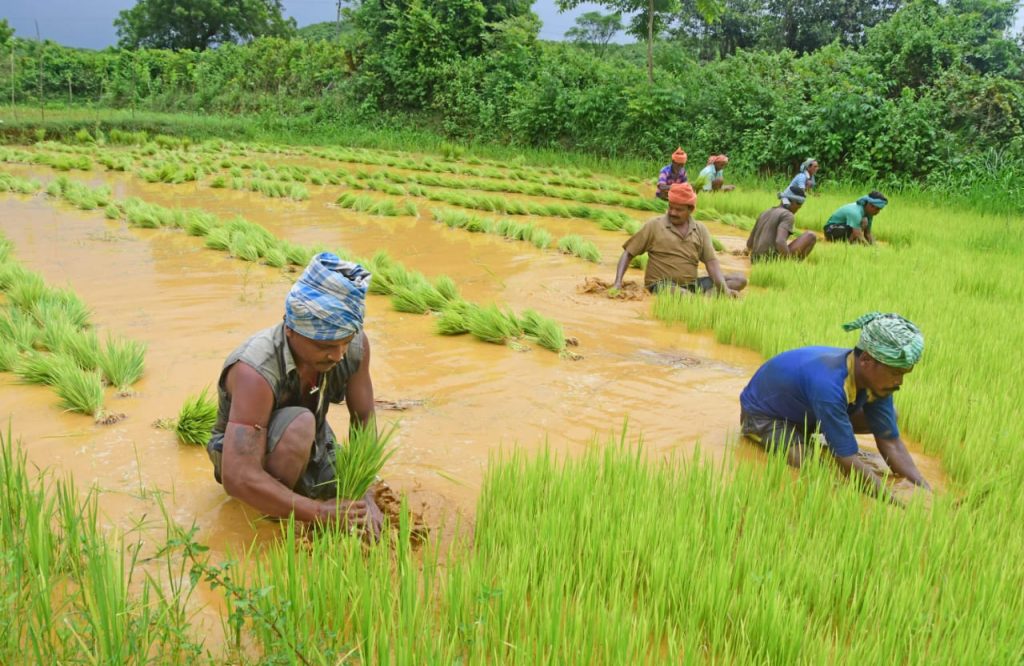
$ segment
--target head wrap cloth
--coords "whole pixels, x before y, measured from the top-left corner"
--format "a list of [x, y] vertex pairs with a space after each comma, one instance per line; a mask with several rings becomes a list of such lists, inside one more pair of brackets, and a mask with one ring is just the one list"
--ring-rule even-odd
[[920, 360], [924, 347], [924, 339], [919, 329], [910, 321], [895, 313], [884, 313], [872, 312], [842, 326], [845, 331], [861, 330], [860, 338], [856, 346], [883, 364], [897, 368], [911, 368]]
[[857, 204], [862, 206], [869, 203], [875, 206], [880, 209], [884, 208], [888, 202], [887, 200], [883, 199], [875, 198], [868, 195], [862, 197], [857, 200]]
[[800, 172], [804, 172], [817, 161], [815, 158], [809, 158], [800, 164]]
[[681, 165], [685, 165], [687, 161], [688, 157], [686, 152], [680, 147], [672, 154], [671, 159], [673, 163]]
[[681, 183], [673, 185], [669, 190], [668, 199], [670, 204], [681, 205], [686, 205], [696, 207], [697, 197], [696, 193], [690, 183]]
[[285, 299], [285, 322], [287, 326], [303, 336], [316, 340], [339, 340], [353, 335], [362, 329], [365, 307], [365, 298], [371, 274], [360, 265], [342, 260], [335, 254], [324, 252], [314, 256]]
[[723, 166], [728, 164], [729, 158], [724, 154], [718, 154], [709, 156], [707, 164], [712, 165], [722, 164]]

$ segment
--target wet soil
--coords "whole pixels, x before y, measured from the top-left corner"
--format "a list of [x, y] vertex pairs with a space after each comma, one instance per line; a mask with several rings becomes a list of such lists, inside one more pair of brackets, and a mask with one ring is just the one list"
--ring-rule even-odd
[[[134, 196], [166, 206], [199, 207], [226, 217], [241, 215], [294, 242], [341, 247], [363, 257], [382, 249], [412, 268], [432, 277], [449, 274], [471, 301], [504, 303], [517, 310], [532, 308], [558, 319], [585, 359], [575, 364], [534, 346], [526, 353], [461, 337], [449, 338], [433, 334], [433, 317], [394, 312], [385, 297], [368, 297], [367, 331], [373, 346], [372, 374], [382, 419], [399, 421], [398, 451], [383, 472], [393, 493], [406, 496], [425, 524], [442, 532], [458, 521], [470, 525], [487, 462], [499, 451], [518, 446], [532, 452], [547, 446], [571, 456], [619, 434], [628, 418], [629, 433], [642, 435], [652, 457], [691, 453], [697, 446], [717, 460], [729, 453], [756, 458], [764, 454], [736, 440], [739, 392], [762, 359], [757, 353], [718, 344], [709, 336], [652, 320], [649, 299], [619, 300], [576, 291], [587, 278], [604, 273], [610, 282], [625, 236], [581, 220], [537, 219], [555, 233], [576, 232], [597, 243], [606, 257], [600, 266], [491, 236], [450, 229], [431, 220], [424, 204], [419, 217], [378, 218], [330, 206], [343, 188], [310, 186], [310, 201], [271, 200], [253, 193], [211, 189], [195, 183], [179, 185], [147, 184], [128, 174], [72, 173], [71, 178], [110, 185], [117, 197]], [[108, 394], [106, 408], [126, 418], [106, 426], [61, 410], [51, 390], [18, 384], [12, 375], [0, 373], [0, 415], [8, 416], [34, 465], [73, 475], [82, 487], [95, 485], [103, 491], [101, 506], [112, 523], [126, 525], [140, 514], [153, 514], [157, 492], [175, 521], [200, 526], [199, 538], [219, 552], [236, 551], [277, 534], [278, 526], [226, 496], [214, 478], [204, 449], [178, 445], [172, 431], [154, 427], [154, 422], [174, 417], [185, 398], [215, 384], [224, 357], [250, 334], [279, 322], [294, 273], [238, 261], [178, 231], [134, 229], [105, 219], [101, 212], [80, 212], [43, 197], [0, 196], [0, 230], [14, 242], [16, 257], [51, 283], [72, 287], [93, 310], [96, 326], [147, 343], [146, 374], [129, 396]], [[731, 249], [743, 246], [742, 231], [711, 223], [711, 231]], [[938, 461], [914, 453], [927, 478], [943, 485]], [[45, 168], [5, 166], [8, 171], [46, 181], [55, 175]], [[745, 257], [722, 252], [725, 270], [749, 271]], [[336, 432], [344, 432], [347, 410], [337, 405], [329, 415]], [[643, 274], [630, 268], [628, 278], [640, 282]]]

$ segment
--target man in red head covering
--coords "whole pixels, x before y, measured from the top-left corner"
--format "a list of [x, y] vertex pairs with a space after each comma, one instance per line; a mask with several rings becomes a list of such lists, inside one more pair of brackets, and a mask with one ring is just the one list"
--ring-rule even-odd
[[[705, 293], [715, 290], [734, 298], [746, 285], [746, 278], [740, 274], [723, 274], [713, 246], [710, 234], [704, 225], [692, 217], [698, 197], [689, 182], [672, 186], [667, 195], [669, 206], [667, 213], [650, 220], [623, 245], [624, 250], [617, 267], [614, 288], [621, 288], [623, 275], [633, 257], [647, 252], [648, 258], [644, 279], [646, 288], [653, 293], [666, 289]], [[698, 278], [697, 271], [699, 261], [705, 264], [709, 276]]]
[[709, 156], [707, 164], [701, 171], [699, 175], [704, 181], [702, 190], [706, 192], [732, 189], [732, 186], [724, 186], [724, 170], [729, 160], [727, 156], [723, 154]]
[[687, 173], [685, 167], [687, 160], [687, 155], [680, 146], [672, 155], [670, 164], [661, 169], [656, 192], [656, 197], [664, 200], [668, 200], [668, 191], [673, 185], [687, 182]]

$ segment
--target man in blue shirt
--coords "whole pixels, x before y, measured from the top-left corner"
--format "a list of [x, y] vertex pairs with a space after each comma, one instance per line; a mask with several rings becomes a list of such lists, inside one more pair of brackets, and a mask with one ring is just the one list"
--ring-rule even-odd
[[812, 433], [820, 430], [830, 451], [846, 476], [852, 473], [869, 489], [884, 491], [882, 478], [859, 458], [855, 433], [872, 433], [881, 455], [894, 473], [925, 489], [930, 487], [917, 468], [900, 437], [892, 397], [919, 359], [923, 350], [923, 337], [916, 326], [897, 314], [871, 313], [843, 326], [846, 331], [862, 329], [857, 348], [805, 347], [783, 352], [761, 366], [741, 394], [741, 427], [744, 435], [770, 450], [781, 448], [787, 452], [790, 465], [800, 466]]

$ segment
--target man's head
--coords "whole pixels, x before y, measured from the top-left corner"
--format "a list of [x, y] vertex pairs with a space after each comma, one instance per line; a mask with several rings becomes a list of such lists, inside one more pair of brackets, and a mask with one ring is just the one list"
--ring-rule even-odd
[[809, 158], [801, 164], [801, 171], [805, 171], [813, 177], [817, 172], [819, 168], [819, 164], [817, 160], [813, 158]]
[[668, 198], [669, 204], [667, 215], [670, 221], [674, 224], [680, 225], [687, 222], [695, 209], [697, 200], [697, 196], [692, 186], [688, 183], [680, 183], [672, 186], [669, 190]]
[[857, 384], [882, 397], [890, 395], [899, 389], [905, 375], [910, 373], [922, 355], [924, 346], [923, 336], [918, 328], [910, 321], [895, 313], [881, 313], [874, 312], [865, 315], [852, 322], [842, 325], [845, 331], [860, 329], [861, 335], [856, 347], [858, 351], [855, 367]]
[[709, 163], [714, 165], [716, 169], [720, 170], [724, 169], [727, 165], [729, 160], [727, 156], [723, 154], [718, 155], [714, 155], [709, 158]]
[[672, 154], [671, 159], [673, 164], [680, 166], [684, 166], [687, 162], [688, 157], [685, 151], [679, 146], [676, 151]]
[[864, 207], [866, 215], [875, 216], [887, 205], [888, 201], [884, 195], [878, 191], [872, 191], [867, 195], [858, 200]]
[[285, 319], [288, 340], [296, 360], [303, 364], [312, 365], [324, 373], [339, 362], [349, 344], [362, 329], [365, 309], [365, 297], [371, 274], [358, 264], [344, 261], [332, 253], [321, 253], [314, 257], [287, 296], [285, 304]]

